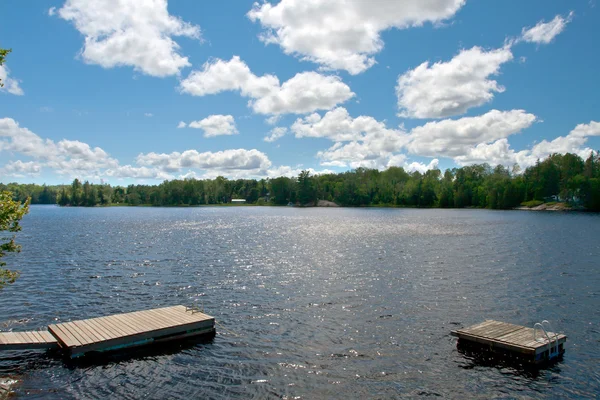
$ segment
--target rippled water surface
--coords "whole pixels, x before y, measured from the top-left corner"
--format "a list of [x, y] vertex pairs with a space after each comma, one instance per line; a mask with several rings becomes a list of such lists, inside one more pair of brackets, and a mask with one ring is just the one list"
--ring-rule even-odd
[[[197, 304], [218, 319], [218, 334], [213, 340], [136, 353], [99, 362], [69, 363], [52, 354], [38, 351], [0, 353], [0, 376], [17, 379], [16, 395], [28, 398], [305, 398], [388, 398], [426, 396], [453, 398], [517, 398], [596, 397], [600, 389], [600, 216], [590, 214], [471, 210], [318, 209], [252, 207], [222, 208], [60, 208], [52, 206], [33, 206], [17, 239], [24, 246], [21, 254], [4, 258], [22, 272], [19, 281], [0, 292], [0, 330], [38, 329], [50, 323], [179, 304]], [[449, 331], [486, 319], [496, 319], [529, 326], [545, 318], [569, 337], [564, 361], [537, 373], [506, 366], [485, 366], [459, 353]]]

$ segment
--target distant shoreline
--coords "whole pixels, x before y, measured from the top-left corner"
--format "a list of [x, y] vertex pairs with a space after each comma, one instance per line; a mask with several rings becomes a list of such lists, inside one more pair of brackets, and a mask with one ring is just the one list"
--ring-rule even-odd
[[[288, 205], [266, 204], [234, 204], [230, 203], [189, 205], [185, 204], [175, 205], [161, 205], [143, 204], [133, 205], [124, 203], [104, 205], [86, 206], [61, 206], [57, 204], [35, 204], [38, 205], [51, 205], [68, 208], [101, 208], [124, 207], [167, 208], [194, 208], [217, 207], [273, 207], [282, 208], [286, 207], [301, 208], [356, 208], [360, 209], [373, 208], [404, 209], [426, 209], [431, 210], [435, 209], [444, 210], [493, 210], [488, 208], [474, 207], [448, 207], [444, 208], [440, 207], [422, 207], [402, 205], [388, 205], [382, 204], [376, 205], [354, 206], [345, 206], [330, 202], [324, 203], [320, 200], [318, 205], [311, 204], [305, 205], [296, 204], [292, 206]], [[567, 212], [595, 212], [584, 208], [576, 208], [569, 206], [564, 203], [545, 203], [531, 207], [525, 206], [503, 209], [496, 209], [494, 210], [513, 211], [549, 211], [554, 212], [558, 211]]]

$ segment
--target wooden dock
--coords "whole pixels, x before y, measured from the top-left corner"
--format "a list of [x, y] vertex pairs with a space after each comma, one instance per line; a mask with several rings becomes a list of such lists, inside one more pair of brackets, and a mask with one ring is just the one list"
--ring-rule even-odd
[[215, 333], [215, 318], [195, 310], [180, 305], [127, 313], [49, 325], [47, 332], [16, 332], [0, 333], [0, 350], [5, 349], [59, 348], [73, 358], [94, 352], [104, 352], [195, 336]]
[[452, 335], [459, 338], [459, 345], [473, 345], [487, 351], [501, 355], [506, 355], [520, 359], [533, 364], [541, 364], [561, 356], [564, 352], [564, 344], [567, 338], [565, 335], [552, 332], [547, 332], [540, 328], [537, 333], [531, 328], [492, 320], [488, 320], [478, 324], [451, 332]]
[[0, 349], [11, 350], [36, 349], [49, 349], [58, 348], [58, 342], [56, 338], [47, 331], [29, 331], [25, 332], [0, 332]]

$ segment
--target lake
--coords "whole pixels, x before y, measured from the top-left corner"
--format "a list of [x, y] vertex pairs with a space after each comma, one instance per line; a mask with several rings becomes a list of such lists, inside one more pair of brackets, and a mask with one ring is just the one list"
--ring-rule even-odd
[[[20, 382], [15, 388], [18, 396], [29, 398], [175, 398], [285, 398], [384, 398], [440, 396], [444, 398], [591, 398], [600, 391], [600, 214], [477, 210], [355, 209], [306, 209], [278, 207], [129, 208], [61, 208], [53, 206], [32, 206], [18, 237], [24, 251], [4, 259], [22, 274], [18, 281], [0, 292], [0, 330], [38, 329], [50, 323], [179, 304], [201, 306], [218, 320], [216, 337], [211, 341], [186, 343], [109, 358], [101, 362], [72, 363], [41, 351], [0, 353], [0, 376], [13, 376]], [[557, 330], [568, 335], [564, 360], [537, 373], [503, 365], [486, 366], [459, 353], [449, 331], [492, 318], [527, 326], [547, 318]]]

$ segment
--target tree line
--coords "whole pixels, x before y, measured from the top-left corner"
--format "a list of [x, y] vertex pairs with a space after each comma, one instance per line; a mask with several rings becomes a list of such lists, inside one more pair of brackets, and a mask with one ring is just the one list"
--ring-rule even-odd
[[593, 151], [586, 160], [574, 154], [555, 154], [522, 171], [516, 165], [509, 169], [501, 165], [493, 167], [487, 164], [479, 164], [450, 169], [443, 172], [436, 168], [423, 173], [407, 171], [400, 167], [391, 167], [384, 171], [362, 168], [337, 174], [311, 175], [308, 171], [304, 171], [294, 178], [282, 177], [271, 179], [244, 179], [230, 180], [223, 177], [202, 180], [190, 179], [165, 181], [156, 185], [111, 186], [107, 184], [96, 184], [76, 179], [69, 185], [0, 184], [0, 190], [12, 190], [15, 200], [23, 201], [30, 196], [32, 204], [58, 204], [64, 206], [150, 205], [155, 206], [169, 206], [225, 204], [234, 199], [245, 199], [247, 203], [261, 205], [310, 205], [319, 200], [328, 200], [343, 206], [384, 206], [457, 208], [472, 207], [496, 209], [510, 209], [527, 202], [561, 201], [600, 212], [600, 154]]

